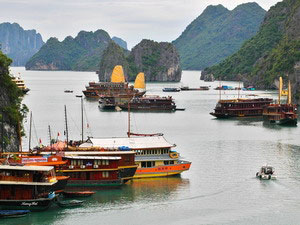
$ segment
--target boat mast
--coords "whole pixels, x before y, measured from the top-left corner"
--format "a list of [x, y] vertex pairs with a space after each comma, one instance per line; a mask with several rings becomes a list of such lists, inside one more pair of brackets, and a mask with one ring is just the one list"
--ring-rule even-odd
[[219, 77], [219, 100], [221, 100], [221, 81]]
[[291, 96], [291, 85], [289, 80], [288, 85], [288, 104], [291, 104], [292, 103]]
[[19, 149], [21, 153], [22, 151], [22, 141], [21, 130], [20, 121], [18, 121], [18, 129], [19, 143]]
[[280, 77], [279, 80], [279, 87], [278, 100], [278, 104], [281, 104], [281, 99], [282, 89], [282, 85], [283, 81], [282, 83], [282, 77]]
[[[3, 110], [1, 115], [2, 119], [1, 132], [1, 141], [2, 139], [1, 144], [2, 153], [4, 153], [4, 113]], [[1, 48], [1, 44], [0, 46]]]
[[82, 125], [81, 123], [82, 127], [82, 144], [84, 140], [83, 141], [84, 137], [84, 131], [83, 118], [84, 120], [83, 115], [83, 98], [81, 95], [81, 119]]
[[48, 126], [48, 130], [50, 142], [50, 146], [52, 146], [51, 140], [52, 140], [51, 132], [51, 128], [49, 124]]
[[240, 82], [239, 80], [238, 93], [238, 98], [239, 100], [240, 92]]
[[29, 150], [31, 150], [31, 140], [32, 126], [32, 110], [30, 113], [30, 124], [29, 137]]
[[68, 127], [67, 118], [67, 114], [66, 105], [64, 106], [65, 112], [65, 124], [66, 132], [67, 146], [67, 150], [68, 148], [69, 141], [68, 138]]
[[130, 101], [129, 99], [128, 106], [128, 136], [130, 139]]

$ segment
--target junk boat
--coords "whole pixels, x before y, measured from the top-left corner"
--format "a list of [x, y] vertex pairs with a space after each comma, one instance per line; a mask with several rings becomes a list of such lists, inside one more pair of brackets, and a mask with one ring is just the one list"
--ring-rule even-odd
[[165, 92], [180, 92], [181, 89], [179, 88], [163, 88], [162, 91]]
[[183, 172], [189, 170], [191, 162], [183, 160], [176, 151], [170, 150], [176, 146], [176, 145], [168, 143], [165, 139], [162, 134], [150, 134], [152, 135], [132, 134], [130, 135], [134, 135], [137, 137], [130, 137], [132, 136], [121, 138], [90, 138], [80, 146], [86, 148], [91, 148], [100, 147], [106, 149], [119, 147], [120, 148], [130, 150], [136, 152], [135, 162], [139, 165], [133, 178], [138, 178], [159, 177], [170, 176], [182, 173]]
[[37, 166], [20, 166], [4, 165], [0, 165], [0, 209], [3, 210], [25, 210], [38, 211], [47, 209], [55, 198], [54, 187], [57, 182], [54, 169], [53, 167]]
[[265, 165], [267, 166], [262, 166], [259, 172], [256, 173], [256, 177], [261, 179], [264, 180], [276, 179], [276, 177], [274, 173], [275, 172], [273, 167], [271, 166], [269, 166]]
[[130, 110], [137, 110], [158, 111], [175, 111], [176, 109], [176, 105], [172, 97], [170, 96], [166, 97], [162, 97], [154, 95], [150, 96], [149, 94], [149, 96], [137, 97], [131, 98], [130, 102], [126, 102], [124, 98], [108, 97], [104, 98], [103, 96], [99, 101], [99, 104], [102, 109], [114, 109], [118, 106], [120, 109], [127, 110], [130, 106]]
[[19, 77], [21, 76], [17, 77], [12, 76], [12, 80], [23, 93], [26, 94], [30, 89], [25, 86], [24, 80]]
[[[111, 82], [89, 82], [89, 84], [83, 92], [86, 97], [89, 98], [99, 98], [102, 96], [109, 96], [126, 95], [131, 98], [134, 96], [142, 96], [146, 93], [145, 92], [144, 90], [139, 90], [136, 86], [129, 85], [129, 83], [125, 82], [125, 78], [123, 70], [123, 66], [118, 65], [114, 67], [111, 77]], [[139, 74], [137, 77], [138, 78]]]
[[223, 100], [219, 100], [213, 112], [209, 113], [212, 115], [218, 118], [243, 117], [258, 117], [263, 115], [263, 107], [270, 105], [270, 104], [273, 100], [269, 98], [263, 98], [247, 99], [243, 99], [237, 98], [239, 99]]
[[282, 89], [283, 85], [282, 78], [281, 76], [279, 79], [279, 87], [278, 104], [272, 104], [268, 105], [263, 108], [263, 117], [266, 123], [267, 122], [268, 122], [272, 124], [285, 125], [296, 126], [297, 124], [297, 116], [298, 118], [297, 111], [297, 106], [296, 104], [292, 104], [291, 97], [291, 89], [290, 80], [288, 84], [287, 103], [285, 104], [281, 104], [281, 98], [283, 90]]
[[182, 92], [183, 91], [204, 91], [209, 90], [209, 87], [207, 86], [201, 86], [198, 88], [189, 88], [188, 86], [184, 86], [180, 88]]

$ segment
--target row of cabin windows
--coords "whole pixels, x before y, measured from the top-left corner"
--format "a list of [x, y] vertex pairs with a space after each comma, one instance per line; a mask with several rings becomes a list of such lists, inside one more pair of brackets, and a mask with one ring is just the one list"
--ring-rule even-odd
[[4, 172], [0, 172], [0, 176], [4, 176], [2, 177], [6, 176], [21, 177], [28, 177], [31, 175], [28, 173], [24, 173], [24, 171], [2, 171]]
[[[68, 175], [72, 178], [82, 179], [86, 179], [87, 174], [83, 173], [71, 173]], [[110, 177], [110, 172], [106, 171], [103, 171], [102, 174], [102, 178], [106, 178]]]
[[[155, 161], [142, 161], [141, 163], [141, 167], [144, 168], [148, 168], [155, 167]], [[174, 165], [174, 161], [164, 161], [164, 165]]]
[[[71, 160], [71, 165], [76, 166], [86, 165], [88, 162], [85, 160]], [[109, 160], [94, 160], [94, 165], [109, 165]]]
[[136, 155], [158, 155], [165, 154], [169, 154], [169, 149], [156, 149], [154, 150], [136, 150]]

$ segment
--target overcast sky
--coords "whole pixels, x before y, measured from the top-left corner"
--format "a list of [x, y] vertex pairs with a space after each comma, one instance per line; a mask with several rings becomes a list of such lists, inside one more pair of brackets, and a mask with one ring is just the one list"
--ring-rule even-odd
[[[127, 41], [130, 48], [137, 44], [144, 38], [160, 41], [171, 41], [175, 39], [182, 33], [186, 26], [202, 13], [207, 6], [221, 4], [231, 10], [240, 4], [248, 2], [247, 0], [79, 0], [0, 0], [0, 23], [5, 22], [17, 22], [25, 29], [36, 29], [42, 36], [44, 41], [51, 37], [57, 37], [60, 41], [69, 35], [75, 37], [80, 30], [93, 31], [100, 29], [105, 29], [111, 36], [117, 36]], [[274, 5], [280, 0], [255, 0], [259, 5], [267, 10]]]

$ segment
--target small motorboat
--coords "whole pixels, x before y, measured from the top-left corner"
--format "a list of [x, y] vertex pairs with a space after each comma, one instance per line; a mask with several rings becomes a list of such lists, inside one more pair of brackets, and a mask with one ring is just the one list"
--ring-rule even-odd
[[262, 166], [259, 172], [256, 173], [256, 177], [261, 179], [264, 180], [276, 179], [276, 177], [274, 173], [275, 172], [273, 167], [271, 166], [265, 165], [267, 166]]
[[61, 207], [66, 207], [64, 208], [69, 207], [75, 207], [80, 206], [82, 205], [84, 201], [76, 200], [69, 200], [65, 201], [57, 201], [57, 204]]
[[22, 217], [26, 215], [31, 211], [29, 210], [0, 210], [0, 218], [11, 218]]
[[63, 196], [67, 198], [71, 198], [84, 197], [88, 197], [94, 194], [95, 194], [95, 192], [89, 191], [72, 192], [67, 192], [65, 191], [61, 193], [63, 194]]
[[63, 92], [68, 93], [73, 93], [73, 90], [66, 90]]

